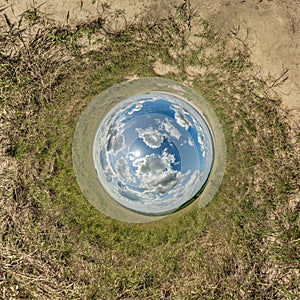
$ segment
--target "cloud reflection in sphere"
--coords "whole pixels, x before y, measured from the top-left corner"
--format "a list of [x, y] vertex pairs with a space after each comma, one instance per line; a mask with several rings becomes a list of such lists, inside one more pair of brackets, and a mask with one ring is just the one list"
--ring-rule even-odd
[[123, 206], [143, 214], [164, 215], [176, 210], [190, 200], [204, 185], [209, 175], [213, 161], [213, 142], [208, 126], [200, 114], [185, 101], [173, 95], [160, 92], [153, 92], [142, 94], [137, 94], [119, 103], [105, 116], [96, 133], [94, 141], [93, 152], [94, 165], [101, 183], [110, 196]]

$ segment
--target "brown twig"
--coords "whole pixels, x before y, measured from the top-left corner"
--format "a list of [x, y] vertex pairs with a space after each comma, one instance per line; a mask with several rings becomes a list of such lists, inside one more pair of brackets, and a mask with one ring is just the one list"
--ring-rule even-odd
[[287, 69], [276, 79], [275, 79], [270, 87], [271, 88], [278, 86], [282, 84], [289, 78], [288, 76], [284, 77], [287, 73], [288, 73], [289, 69]]

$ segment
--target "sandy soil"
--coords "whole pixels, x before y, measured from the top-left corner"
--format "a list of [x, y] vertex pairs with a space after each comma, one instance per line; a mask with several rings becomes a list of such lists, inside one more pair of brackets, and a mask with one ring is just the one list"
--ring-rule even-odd
[[[269, 83], [270, 88], [277, 92], [282, 97], [283, 105], [292, 110], [297, 124], [300, 120], [300, 0], [216, 0], [212, 1], [196, 0], [191, 0], [192, 5], [196, 8], [197, 14], [202, 17], [212, 20], [218, 31], [225, 35], [234, 35], [240, 43], [246, 44], [250, 49], [252, 62], [260, 68], [260, 73]], [[5, 13], [11, 20], [16, 19], [25, 10], [33, 6], [38, 7], [49, 16], [61, 22], [72, 24], [95, 17], [101, 10], [101, 6], [106, 1], [92, 0], [52, 0], [44, 1], [38, 0], [34, 1], [22, 0], [0, 0], [0, 18], [3, 18]], [[122, 10], [126, 15], [127, 20], [132, 20], [142, 15], [155, 16], [157, 17], [167, 15], [174, 5], [184, 2], [177, 0], [106, 0], [114, 10]]]

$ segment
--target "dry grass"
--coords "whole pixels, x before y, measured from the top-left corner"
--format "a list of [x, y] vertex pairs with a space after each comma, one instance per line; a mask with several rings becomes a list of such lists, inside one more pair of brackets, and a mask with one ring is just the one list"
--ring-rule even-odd
[[[280, 102], [268, 89], [248, 61], [246, 49], [234, 49], [218, 36], [208, 22], [196, 18], [190, 6], [182, 6], [167, 20], [130, 24], [122, 30], [114, 30], [109, 9], [104, 7], [98, 20], [72, 28], [56, 24], [35, 10], [26, 12], [19, 24], [6, 23], [1, 27], [0, 46], [1, 163], [0, 232], [0, 297], [4, 299], [297, 299], [299, 295], [299, 173], [299, 155], [296, 142], [291, 143], [287, 112], [280, 109]], [[177, 69], [179, 73], [166, 75], [191, 85], [202, 93], [214, 108], [223, 126], [228, 146], [228, 164], [220, 192], [207, 208], [180, 216], [173, 224], [167, 220], [141, 226], [125, 224], [107, 218], [90, 206], [83, 197], [77, 186], [72, 169], [71, 152], [72, 135], [78, 118], [85, 106], [98, 92], [131, 76], [153, 76], [153, 66], [158, 61]]]

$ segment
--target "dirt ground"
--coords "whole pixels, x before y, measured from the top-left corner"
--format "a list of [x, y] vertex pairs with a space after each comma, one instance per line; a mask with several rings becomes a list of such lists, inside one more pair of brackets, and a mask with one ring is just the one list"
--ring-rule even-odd
[[[234, 35], [240, 43], [246, 44], [250, 50], [252, 62], [260, 68], [260, 74], [263, 78], [268, 80], [270, 88], [279, 94], [283, 101], [283, 105], [292, 111], [294, 124], [299, 122], [300, 118], [300, 41], [300, 0], [235, 0], [231, 1], [221, 0], [208, 1], [200, 0], [192, 0], [191, 3], [199, 16], [212, 21], [218, 31], [225, 35]], [[56, 0], [43, 1], [39, 0], [34, 1], [14, 0], [0, 0], [0, 15], [3, 19], [5, 13], [10, 18], [14, 19], [27, 9], [37, 7], [52, 18], [61, 22], [72, 24], [97, 16], [104, 1], [92, 0], [68, 0], [64, 1]], [[165, 16], [175, 5], [184, 2], [177, 0], [112, 0], [106, 2], [114, 9], [125, 14], [128, 21], [133, 20], [141, 16], [156, 17]]]

